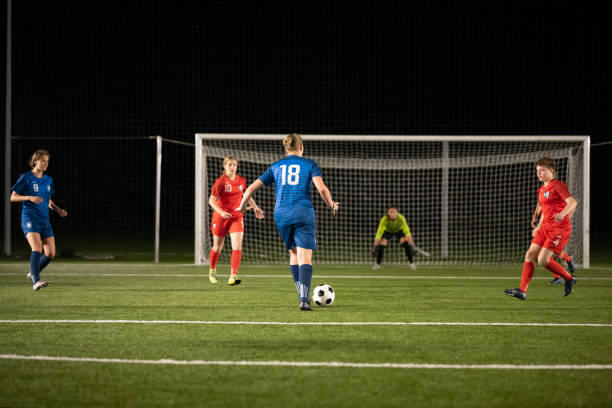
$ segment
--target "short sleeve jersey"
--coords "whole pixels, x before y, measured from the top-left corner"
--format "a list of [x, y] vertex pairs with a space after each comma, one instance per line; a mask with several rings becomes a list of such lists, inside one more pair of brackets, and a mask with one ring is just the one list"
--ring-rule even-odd
[[542, 228], [550, 228], [567, 226], [571, 226], [569, 217], [567, 216], [560, 222], [555, 221], [554, 215], [562, 211], [567, 205], [565, 199], [571, 196], [565, 183], [561, 181], [554, 179], [546, 185], [542, 185], [538, 190], [538, 199], [542, 209], [542, 215], [543, 219]]
[[311, 195], [311, 186], [313, 177], [322, 177], [322, 172], [320, 168], [314, 160], [294, 155], [290, 155], [272, 164], [259, 178], [267, 187], [275, 182], [275, 218], [278, 224], [285, 225], [297, 222], [314, 222], [314, 210], [310, 195]]
[[401, 230], [404, 232], [405, 236], [410, 237], [411, 233], [406, 220], [405, 217], [399, 214], [395, 220], [392, 220], [386, 215], [382, 217], [376, 234], [376, 239], [381, 239], [385, 231], [391, 233], [396, 233]]
[[43, 199], [41, 203], [37, 204], [31, 201], [22, 201], [22, 214], [43, 219], [49, 219], [49, 202], [50, 198], [54, 193], [53, 179], [49, 176], [43, 173], [42, 177], [38, 178], [31, 172], [28, 172], [21, 174], [16, 183], [10, 189], [20, 195], [41, 197]]
[[244, 213], [235, 211], [235, 209], [239, 207], [242, 199], [243, 193], [246, 189], [246, 181], [244, 177], [236, 175], [233, 181], [226, 175], [224, 174], [215, 181], [211, 191], [211, 195], [217, 197], [218, 199], [217, 203], [222, 209], [232, 214], [232, 217], [242, 217]]

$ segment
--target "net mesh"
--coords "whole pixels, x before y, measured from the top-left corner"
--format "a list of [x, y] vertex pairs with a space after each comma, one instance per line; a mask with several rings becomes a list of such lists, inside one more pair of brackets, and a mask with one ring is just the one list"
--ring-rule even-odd
[[[532, 163], [544, 155], [554, 158], [557, 164], [558, 179], [566, 182], [572, 194], [580, 201], [583, 193], [582, 161], [583, 155], [581, 142], [549, 142], [531, 141], [509, 142], [409, 142], [371, 142], [345, 138], [344, 142], [305, 140], [305, 156], [316, 160], [323, 171], [323, 178], [335, 201], [341, 202], [340, 213], [334, 217], [313, 187], [312, 199], [317, 217], [317, 262], [336, 263], [373, 263], [371, 251], [378, 224], [388, 205], [394, 204], [406, 218], [416, 245], [432, 256], [417, 255], [417, 263], [437, 264], [448, 263], [464, 263], [483, 264], [520, 262], [531, 240], [530, 221], [537, 202], [536, 192], [540, 185]], [[207, 203], [211, 186], [221, 174], [223, 157], [232, 154], [239, 158], [238, 173], [246, 178], [249, 185], [274, 162], [284, 157], [281, 139], [275, 140], [215, 140], [204, 137], [201, 155], [205, 164], [201, 180], [203, 190], [201, 231], [204, 236], [200, 248], [196, 248], [202, 260], [207, 257], [211, 239], [209, 226], [212, 210]], [[244, 262], [287, 263], [287, 255], [273, 220], [274, 187], [259, 189], [254, 198], [267, 215], [265, 221], [256, 220], [252, 212], [245, 216]], [[580, 205], [573, 217], [573, 234], [567, 249], [577, 263], [583, 262], [582, 209]], [[397, 264], [408, 262], [397, 241], [392, 241], [385, 253], [384, 262]]]

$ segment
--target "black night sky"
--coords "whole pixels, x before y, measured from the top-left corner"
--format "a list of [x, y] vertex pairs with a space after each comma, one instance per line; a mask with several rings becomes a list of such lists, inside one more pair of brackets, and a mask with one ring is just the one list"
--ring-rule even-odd
[[[610, 165], [612, 146], [596, 144], [612, 140], [610, 112], [610, 73], [611, 27], [601, 10], [582, 8], [576, 3], [519, 1], [505, 2], [477, 1], [448, 4], [438, 1], [302, 1], [229, 1], [163, 0], [49, 1], [13, 0], [13, 181], [32, 152], [31, 138], [46, 141], [63, 170], [87, 175], [103, 157], [112, 142], [99, 143], [99, 137], [125, 138], [157, 135], [192, 143], [195, 132], [340, 134], [477, 135], [592, 135], [591, 231], [593, 244], [607, 247], [612, 240], [612, 218], [608, 211], [612, 188]], [[129, 180], [114, 187], [119, 196], [122, 189], [139, 194], [138, 183], [118, 169], [105, 176]], [[140, 211], [129, 204], [125, 210], [109, 192], [95, 198], [99, 206], [116, 206], [118, 212], [129, 210], [136, 219]], [[129, 163], [137, 145], [126, 144], [132, 150], [125, 154], [118, 145], [112, 160]], [[87, 152], [63, 138], [91, 138]], [[178, 183], [164, 193], [169, 201], [183, 187]], [[3, 8], [1, 42], [5, 44], [6, 4]], [[184, 221], [177, 218], [175, 225], [187, 225], [193, 222], [190, 212]], [[67, 192], [58, 201], [71, 202]], [[5, 55], [0, 66], [5, 79]], [[187, 166], [179, 170], [192, 174], [192, 167]]]

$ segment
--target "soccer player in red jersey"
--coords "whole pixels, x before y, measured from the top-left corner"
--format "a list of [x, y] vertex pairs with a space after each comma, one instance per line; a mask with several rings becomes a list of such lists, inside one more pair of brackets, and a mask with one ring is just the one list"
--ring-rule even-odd
[[[217, 283], [216, 274], [216, 266], [228, 231], [230, 235], [232, 249], [231, 264], [231, 273], [227, 284], [234, 285], [240, 284], [241, 280], [236, 277], [241, 260], [244, 231], [243, 213], [234, 210], [241, 204], [243, 193], [246, 189], [246, 182], [245, 178], [237, 174], [238, 160], [233, 156], [226, 156], [223, 161], [224, 173], [214, 182], [209, 200], [209, 204], [214, 210], [211, 222], [211, 231], [213, 235], [213, 244], [209, 256], [210, 263], [209, 276], [210, 283]], [[260, 219], [264, 218], [264, 211], [258, 207], [251, 197], [248, 209], [253, 208], [256, 218]]]
[[[562, 253], [558, 255], [553, 253], [553, 257], [564, 260], [567, 264], [568, 269], [571, 274], [574, 275], [575, 267], [572, 257], [564, 250]], [[538, 201], [538, 203], [533, 214], [531, 222], [531, 227], [533, 228], [532, 235], [536, 236], [535, 235], [539, 217], [542, 208]], [[548, 284], [561, 284], [565, 282], [560, 276], [553, 274], [554, 278]], [[567, 216], [571, 219], [573, 215], [573, 211]]]
[[565, 281], [564, 296], [571, 294], [576, 280], [558, 263], [552, 257], [553, 253], [558, 255], [562, 253], [569, 240], [571, 233], [571, 226], [570, 217], [576, 209], [578, 203], [571, 195], [567, 188], [566, 184], [556, 179], [554, 159], [542, 156], [535, 164], [538, 178], [543, 184], [538, 190], [538, 200], [542, 210], [542, 215], [539, 223], [533, 232], [533, 239], [529, 248], [526, 252], [521, 281], [519, 288], [513, 289], [506, 289], [505, 294], [525, 301], [527, 288], [533, 276], [536, 261], [557, 276], [561, 277]]

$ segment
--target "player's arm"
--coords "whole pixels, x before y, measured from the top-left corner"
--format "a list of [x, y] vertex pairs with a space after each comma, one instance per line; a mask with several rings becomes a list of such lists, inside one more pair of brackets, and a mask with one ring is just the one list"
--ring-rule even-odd
[[17, 202], [30, 201], [36, 204], [40, 204], [43, 200], [42, 197], [34, 196], [29, 196], [21, 195], [16, 192], [13, 189], [10, 199], [11, 202]]
[[534, 211], [534, 213], [532, 217], [531, 224], [532, 228], [535, 228], [536, 226], [536, 222], [541, 211], [541, 206], [539, 202], [538, 203]]
[[231, 218], [231, 214], [228, 212], [222, 209], [217, 202], [218, 201], [218, 197], [214, 195], [210, 194], [212, 195], [209, 198], [209, 205], [216, 211], [224, 218]]
[[251, 197], [248, 201], [248, 206], [247, 204], [246, 210], [253, 209], [256, 217], [258, 219], [263, 219], [264, 217], [264, 211], [256, 204], [255, 200]]
[[377, 230], [374, 241], [374, 246], [378, 245], [385, 231], [385, 224], [386, 220], [384, 216], [383, 216], [380, 221]]
[[406, 217], [401, 216], [400, 221], [401, 228], [408, 242], [413, 245], [414, 241], [412, 237], [410, 229], [405, 218]]
[[243, 195], [242, 200], [238, 208], [236, 208], [236, 211], [243, 211], [246, 209], [246, 205], [252, 197], [255, 192], [256, 191], [264, 185], [264, 183], [259, 179], [257, 179], [247, 188]]
[[66, 217], [67, 215], [67, 211], [63, 209], [62, 209], [53, 202], [51, 198], [49, 200], [49, 209], [56, 212], [61, 217]]
[[565, 200], [567, 204], [565, 208], [559, 213], [554, 216], [555, 220], [558, 222], [562, 221], [568, 214], [573, 214], [578, 204], [577, 200], [575, 199], [571, 196], [570, 196], [565, 199]]
[[323, 200], [328, 206], [332, 211], [332, 215], [336, 215], [339, 207], [340, 202], [334, 202], [332, 198], [329, 190], [323, 181], [322, 177], [318, 176], [313, 177], [313, 182]]

